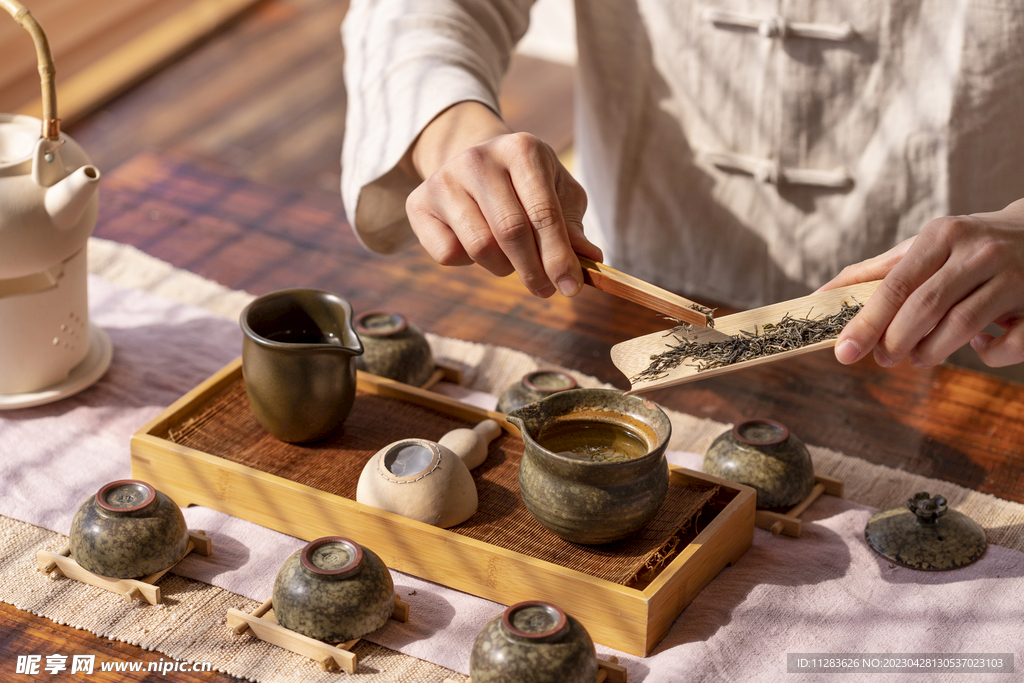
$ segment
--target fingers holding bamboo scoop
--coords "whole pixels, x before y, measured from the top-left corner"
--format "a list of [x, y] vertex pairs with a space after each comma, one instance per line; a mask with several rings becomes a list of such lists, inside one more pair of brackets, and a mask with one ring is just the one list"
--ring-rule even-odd
[[703, 328], [714, 327], [711, 309], [591, 259], [577, 255], [583, 270], [584, 283], [597, 289], [648, 308], [688, 325]]
[[700, 329], [675, 328], [624, 341], [611, 348], [612, 363], [630, 380], [631, 388], [627, 393], [635, 394], [715, 376], [834, 346], [839, 333], [875, 290], [881, 281], [873, 281], [822, 292], [776, 304], [714, 319], [714, 327], [704, 326]]

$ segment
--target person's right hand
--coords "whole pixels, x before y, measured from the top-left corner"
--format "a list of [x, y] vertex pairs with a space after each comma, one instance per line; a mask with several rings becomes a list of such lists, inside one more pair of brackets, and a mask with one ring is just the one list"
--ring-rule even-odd
[[[844, 364], [854, 363], [873, 351], [877, 363], [887, 368], [907, 358], [917, 367], [933, 367], [968, 341], [984, 364], [994, 368], [1024, 362], [1024, 198], [999, 211], [934, 219], [918, 234], [881, 255], [847, 267], [819, 291], [882, 278], [883, 282], [838, 337], [834, 354]], [[981, 331], [991, 322], [1007, 331], [999, 337]]]
[[412, 150], [411, 162], [424, 181], [408, 198], [406, 208], [412, 229], [430, 256], [438, 263], [451, 266], [477, 263], [499, 277], [516, 272], [532, 294], [545, 298], [557, 292], [573, 297], [582, 287], [582, 271], [576, 253], [600, 261], [602, 251], [585, 237], [581, 220], [588, 204], [584, 190], [562, 165], [551, 147], [531, 134], [513, 132], [488, 108], [476, 102], [463, 102], [443, 112], [423, 131]]

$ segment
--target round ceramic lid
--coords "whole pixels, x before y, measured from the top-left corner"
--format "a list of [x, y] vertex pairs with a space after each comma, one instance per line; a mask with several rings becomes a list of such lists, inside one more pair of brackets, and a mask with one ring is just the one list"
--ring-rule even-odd
[[333, 578], [346, 578], [358, 572], [361, 567], [363, 556], [362, 548], [357, 543], [342, 537], [324, 537], [310, 542], [303, 550], [300, 556], [300, 560], [303, 567], [317, 575]]
[[519, 638], [535, 642], [542, 642], [555, 640], [563, 636], [568, 628], [568, 620], [565, 612], [553, 604], [541, 601], [528, 601], [515, 604], [507, 608], [502, 616], [502, 625], [510, 634]]
[[987, 546], [986, 536], [983, 528], [971, 518], [955, 510], [948, 510], [946, 498], [922, 492], [909, 499], [907, 504], [878, 512], [868, 522], [865, 529], [865, 539], [875, 551], [899, 565], [920, 570], [948, 570], [968, 565], [978, 559], [984, 552]]
[[156, 491], [152, 486], [145, 482], [137, 480], [120, 480], [109, 483], [102, 487], [96, 495], [97, 504], [107, 512], [124, 513], [136, 512], [143, 509], [156, 500]]

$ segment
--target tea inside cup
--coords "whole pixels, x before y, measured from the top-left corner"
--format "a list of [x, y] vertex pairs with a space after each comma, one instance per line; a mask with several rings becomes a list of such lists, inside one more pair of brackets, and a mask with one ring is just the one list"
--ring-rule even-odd
[[271, 342], [288, 345], [332, 345], [354, 349], [362, 347], [351, 325], [352, 310], [348, 302], [330, 293], [308, 289], [291, 289], [272, 293], [256, 299], [243, 312], [242, 321], [243, 329], [247, 333]]
[[664, 454], [671, 432], [671, 424], [663, 411], [650, 401], [605, 389], [575, 389], [557, 393], [508, 413], [508, 420], [520, 427], [525, 449], [519, 471], [520, 494], [526, 507], [542, 526], [566, 540], [584, 544], [610, 543], [627, 537], [642, 528], [657, 512], [667, 495], [669, 474]]

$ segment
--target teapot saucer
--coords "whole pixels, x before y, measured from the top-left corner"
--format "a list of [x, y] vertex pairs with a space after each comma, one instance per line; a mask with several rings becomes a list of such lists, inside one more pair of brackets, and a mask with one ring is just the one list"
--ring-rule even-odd
[[112, 361], [113, 349], [109, 336], [100, 328], [90, 323], [89, 328], [89, 350], [85, 358], [69, 372], [64, 380], [38, 391], [13, 394], [0, 394], [0, 410], [11, 410], [42, 405], [57, 401], [82, 391], [98, 381], [106, 372]]

